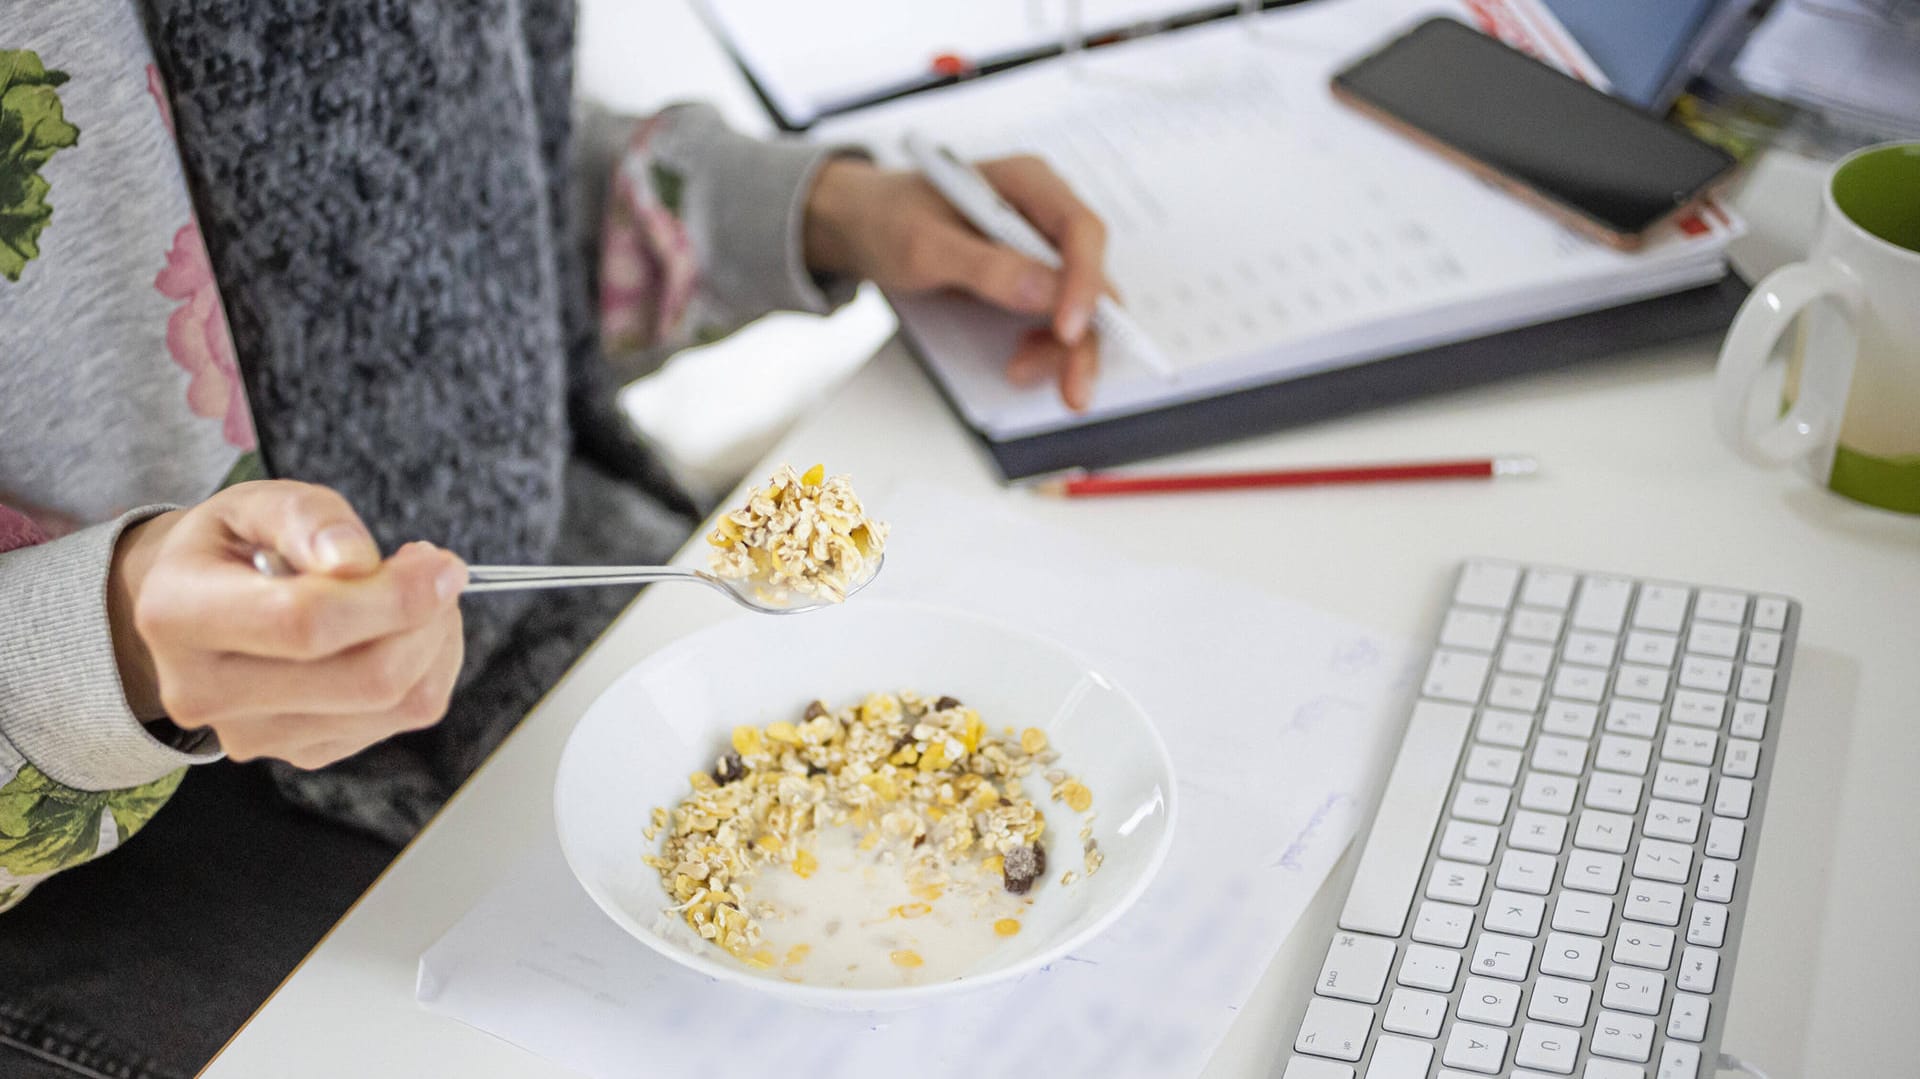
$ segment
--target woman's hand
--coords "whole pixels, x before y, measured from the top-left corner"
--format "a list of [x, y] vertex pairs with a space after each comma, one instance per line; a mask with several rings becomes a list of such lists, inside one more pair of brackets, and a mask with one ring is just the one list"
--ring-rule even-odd
[[1067, 405], [1078, 410], [1088, 405], [1098, 367], [1095, 336], [1088, 332], [1095, 300], [1108, 287], [1103, 273], [1106, 233], [1103, 223], [1042, 160], [1024, 156], [984, 162], [979, 167], [991, 184], [1060, 250], [1062, 265], [1057, 271], [979, 235], [919, 173], [883, 170], [858, 159], [835, 159], [822, 167], [809, 198], [805, 224], [805, 255], [812, 270], [869, 278], [887, 289], [908, 292], [956, 287], [1014, 313], [1050, 316], [1050, 333], [1030, 333], [1008, 365], [1008, 376], [1022, 385], [1053, 376]]
[[[400, 732], [432, 726], [443, 715], [464, 655], [458, 598], [468, 574], [458, 557], [425, 543], [409, 544], [383, 561], [368, 531], [342, 497], [327, 488], [285, 481], [237, 484], [191, 509], [161, 515], [124, 532], [115, 553], [108, 594], [117, 657], [129, 706], [142, 720], [165, 716], [182, 729], [211, 728], [231, 759], [278, 758], [304, 768], [318, 768]], [[260, 546], [277, 550], [300, 574], [270, 579], [252, 567], [251, 552]]]

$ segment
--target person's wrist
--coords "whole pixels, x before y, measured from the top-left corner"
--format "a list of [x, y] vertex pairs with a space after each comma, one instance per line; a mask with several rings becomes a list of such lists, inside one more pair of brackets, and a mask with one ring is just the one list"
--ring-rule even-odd
[[803, 223], [803, 257], [809, 272], [825, 275], [860, 275], [850, 240], [855, 233], [855, 222], [862, 211], [867, 183], [878, 171], [874, 165], [859, 157], [844, 156], [827, 159], [817, 171], [808, 195]]
[[164, 541], [183, 511], [170, 511], [123, 529], [114, 549], [107, 585], [107, 604], [115, 657], [127, 706], [134, 716], [146, 723], [166, 718], [160, 698], [156, 667], [150, 650], [136, 625], [135, 601]]

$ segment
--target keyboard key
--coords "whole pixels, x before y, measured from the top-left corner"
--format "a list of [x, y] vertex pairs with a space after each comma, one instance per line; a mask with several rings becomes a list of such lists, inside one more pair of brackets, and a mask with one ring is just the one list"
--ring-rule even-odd
[[1415, 941], [1447, 947], [1464, 948], [1470, 935], [1474, 914], [1473, 908], [1444, 902], [1424, 901], [1419, 906], [1411, 936]]
[[1499, 643], [1503, 620], [1498, 613], [1478, 609], [1457, 607], [1450, 610], [1443, 624], [1440, 639], [1442, 645], [1452, 648], [1491, 653]]
[[1501, 671], [1518, 674], [1543, 677], [1550, 671], [1553, 661], [1553, 649], [1544, 645], [1511, 640], [1502, 648], [1498, 666]]
[[1707, 769], [1694, 765], [1664, 760], [1657, 768], [1653, 785], [1653, 792], [1656, 797], [1697, 805], [1704, 804], [1708, 790], [1710, 774]]
[[1479, 783], [1463, 782], [1458, 785], [1450, 815], [1465, 820], [1497, 825], [1504, 820], [1511, 795], [1510, 789]]
[[1633, 621], [1634, 626], [1676, 633], [1682, 628], [1692, 589], [1675, 585], [1647, 584], [1642, 587], [1634, 610]]
[[1724, 778], [1719, 782], [1714, 801], [1714, 813], [1721, 816], [1740, 818], [1747, 817], [1750, 809], [1752, 793], [1752, 784], [1749, 780], [1734, 778]]
[[1477, 974], [1509, 981], [1523, 981], [1530, 971], [1534, 946], [1531, 940], [1484, 931], [1476, 941], [1471, 968]]
[[1477, 866], [1439, 859], [1435, 859], [1427, 885], [1425, 895], [1430, 899], [1477, 906], [1484, 889], [1486, 870]]
[[1295, 1055], [1291, 1057], [1282, 1079], [1355, 1079], [1354, 1069], [1346, 1065], [1330, 1061]]
[[1523, 780], [1519, 805], [1528, 809], [1564, 815], [1570, 813], [1573, 808], [1577, 782], [1568, 778], [1528, 771]]
[[1541, 728], [1545, 733], [1584, 739], [1592, 736], [1598, 716], [1598, 709], [1596, 705], [1550, 698], [1541, 720]]
[[1594, 1055], [1643, 1063], [1649, 1059], [1655, 1032], [1653, 1023], [1648, 1019], [1635, 1015], [1603, 1010], [1596, 1019], [1591, 1048]]
[[1720, 904], [1708, 902], [1699, 902], [1694, 904], [1689, 916], [1688, 943], [1708, 947], [1720, 947], [1723, 943], [1729, 908]]
[[1557, 612], [1540, 610], [1522, 607], [1513, 613], [1508, 632], [1510, 637], [1543, 642], [1550, 644], [1558, 640], [1564, 617]]
[[1729, 738], [1726, 757], [1721, 770], [1725, 775], [1745, 779], [1751, 779], [1757, 775], [1761, 747], [1760, 743], [1747, 739]]
[[1499, 888], [1536, 895], [1546, 895], [1552, 890], [1553, 878], [1557, 867], [1556, 860], [1549, 855], [1513, 849], [1508, 849], [1502, 856], [1496, 882]]
[[1667, 669], [1622, 663], [1615, 674], [1615, 693], [1622, 697], [1657, 702], [1665, 699], [1669, 675]]
[[1616, 699], [1609, 703], [1605, 728], [1608, 732], [1640, 737], [1652, 738], [1658, 727], [1660, 716], [1659, 705], [1651, 703]]
[[1581, 1037], [1580, 1030], [1540, 1023], [1528, 1022], [1523, 1027], [1515, 1049], [1515, 1063], [1520, 1066], [1545, 1069], [1560, 1074], [1571, 1074], [1577, 1058]]
[[1614, 945], [1613, 958], [1616, 963], [1664, 971], [1672, 961], [1675, 936], [1672, 930], [1636, 923], [1623, 923]]
[[1463, 774], [1466, 779], [1477, 782], [1506, 786], [1511, 786], [1517, 781], [1522, 760], [1521, 752], [1514, 749], [1475, 744], [1469, 748]]
[[1607, 673], [1602, 669], [1563, 664], [1556, 673], [1553, 692], [1554, 696], [1589, 702], [1599, 702], [1603, 697], [1606, 689]]
[[1426, 697], [1472, 704], [1478, 702], [1490, 663], [1490, 656], [1443, 648], [1435, 650], [1421, 691]]
[[1683, 885], [1690, 877], [1693, 853], [1691, 846], [1659, 839], [1643, 839], [1637, 851], [1634, 866], [1634, 876]]
[[1617, 1061], [1590, 1057], [1581, 1074], [1581, 1079], [1646, 1079], [1644, 1069]]
[[1719, 735], [1711, 730], [1679, 726], [1669, 726], [1664, 737], [1661, 755], [1663, 759], [1704, 766], [1712, 765]]
[[1515, 849], [1557, 855], [1563, 847], [1567, 822], [1567, 818], [1524, 810], [1516, 810], [1508, 835], [1508, 844]]
[[1586, 810], [1581, 813], [1573, 841], [1575, 847], [1621, 854], [1627, 852], [1633, 829], [1633, 818], [1625, 815], [1595, 810]]
[[1419, 944], [1410, 944], [1397, 978], [1401, 985], [1434, 990], [1443, 993], [1451, 992], [1455, 984], [1462, 956], [1456, 951]]
[[1562, 880], [1564, 886], [1573, 889], [1607, 895], [1617, 892], [1624, 867], [1624, 860], [1618, 855], [1588, 850], [1575, 849], [1569, 853]]
[[1484, 708], [1480, 712], [1475, 738], [1482, 743], [1513, 748], [1524, 748], [1528, 741], [1533, 721], [1530, 713], [1513, 711], [1502, 708]]
[[1724, 714], [1726, 701], [1724, 696], [1700, 691], [1680, 689], [1675, 692], [1667, 714], [1673, 722], [1718, 729]]
[[1649, 800], [1647, 813], [1643, 825], [1644, 834], [1651, 837], [1691, 844], [1697, 837], [1699, 824], [1702, 814], [1700, 808], [1682, 803], [1655, 798]]
[[1629, 883], [1622, 912], [1623, 918], [1672, 927], [1679, 924], [1685, 897], [1684, 890], [1677, 885], [1634, 878]]
[[1744, 658], [1746, 663], [1769, 667], [1777, 665], [1782, 643], [1781, 634], [1763, 631], [1753, 631], [1749, 636]]
[[1745, 595], [1734, 593], [1703, 590], [1695, 607], [1694, 616], [1696, 620], [1729, 623], [1737, 626], [1744, 621], [1747, 599]]
[[1572, 933], [1554, 932], [1548, 934], [1542, 949], [1540, 968], [1543, 974], [1589, 981], [1596, 978], [1604, 944], [1602, 940]]
[[1535, 981], [1528, 1009], [1529, 1018], [1576, 1027], [1584, 1027], [1593, 992], [1588, 985], [1549, 976], [1542, 976]]
[[1687, 640], [1687, 651], [1703, 656], [1731, 659], [1736, 657], [1739, 651], [1740, 631], [1738, 627], [1708, 622], [1697, 622], [1690, 630]]
[[1575, 628], [1615, 634], [1621, 629], [1634, 586], [1630, 580], [1596, 575], [1584, 577], [1580, 585], [1578, 598], [1573, 609], [1572, 622]]
[[1754, 624], [1757, 628], [1776, 631], [1785, 629], [1788, 605], [1788, 601], [1781, 597], [1761, 597], [1755, 602], [1754, 617]]
[[1744, 839], [1745, 825], [1744, 821], [1723, 817], [1714, 817], [1709, 826], [1706, 845], [1706, 854], [1712, 858], [1737, 859], [1740, 855]]
[[1382, 997], [1388, 973], [1396, 953], [1396, 946], [1392, 941], [1343, 932], [1335, 934], [1315, 987], [1316, 995], [1372, 1004], [1378, 1003]]
[[[1484, 928], [1492, 931], [1517, 935], [1530, 938], [1538, 933], [1544, 915], [1545, 901], [1538, 896], [1500, 889], [1496, 889], [1491, 895], [1483, 921]], [[1550, 881], [1553, 867], [1549, 865], [1548, 876]]]
[[1602, 1007], [1651, 1016], [1659, 1014], [1664, 1000], [1665, 978], [1659, 973], [1616, 965], [1609, 968], [1602, 1000]]
[[1612, 773], [1596, 773], [1590, 777], [1584, 804], [1591, 808], [1631, 814], [1637, 811], [1643, 786], [1641, 779]]
[[1683, 951], [1676, 985], [1681, 989], [1702, 993], [1711, 993], [1715, 986], [1719, 961], [1719, 952], [1704, 947], [1688, 946]]
[[1755, 666], [1744, 666], [1740, 674], [1738, 696], [1741, 700], [1760, 702], [1765, 702], [1771, 699], [1775, 675], [1775, 671], [1771, 668]]
[[1766, 728], [1768, 711], [1766, 705], [1755, 702], [1741, 701], [1735, 703], [1733, 718], [1728, 730], [1731, 736], [1754, 739], [1764, 738]]
[[1367, 1079], [1426, 1079], [1434, 1048], [1425, 1042], [1390, 1036], [1382, 1036], [1376, 1042], [1369, 1060]]
[[1603, 895], [1586, 894], [1576, 891], [1565, 891], [1558, 895], [1551, 924], [1554, 930], [1596, 937], [1604, 937], [1610, 926], [1614, 900]]
[[1529, 606], [1550, 608], [1563, 611], [1570, 604], [1576, 582], [1575, 575], [1568, 572], [1539, 569], [1531, 569], [1526, 574], [1520, 602]]
[[1689, 655], [1682, 659], [1679, 682], [1683, 687], [1718, 693], [1726, 693], [1732, 685], [1733, 664], [1726, 660]]
[[1499, 839], [1499, 830], [1491, 826], [1455, 820], [1451, 820], [1446, 824], [1438, 851], [1442, 857], [1484, 866], [1490, 865]]
[[1678, 638], [1670, 634], [1641, 631], [1635, 631], [1628, 634], [1622, 658], [1630, 661], [1664, 668], [1672, 666], [1678, 649]]
[[1503, 1068], [1509, 1035], [1504, 1031], [1468, 1023], [1456, 1023], [1452, 1029], [1443, 1056], [1443, 1062], [1449, 1067], [1485, 1074], [1498, 1074]]
[[1583, 740], [1543, 734], [1536, 740], [1531, 758], [1531, 766], [1540, 771], [1576, 776], [1585, 771], [1588, 744]]
[[1709, 902], [1726, 903], [1732, 900], [1738, 873], [1738, 863], [1716, 858], [1704, 858], [1702, 862], [1700, 878], [1695, 890], [1698, 898]]
[[1544, 683], [1541, 679], [1503, 674], [1494, 678], [1487, 697], [1489, 703], [1503, 707], [1517, 709], [1531, 713], [1538, 708], [1544, 691]]
[[1294, 1046], [1296, 1052], [1348, 1061], [1359, 1061], [1371, 1026], [1374, 1013], [1372, 1008], [1353, 1003], [1316, 997], [1310, 1000]]
[[1515, 1020], [1522, 991], [1520, 986], [1507, 981], [1497, 981], [1481, 977], [1467, 977], [1455, 1011], [1459, 1018], [1480, 1023], [1489, 1023], [1503, 1027], [1511, 1026]]
[[1664, 1044], [1655, 1079], [1699, 1079], [1701, 1056], [1698, 1046], [1670, 1042]]
[[1615, 734], [1602, 735], [1595, 759], [1595, 768], [1639, 776], [1645, 774], [1649, 766], [1653, 743], [1647, 739]]
[[1569, 662], [1604, 669], [1612, 665], [1617, 638], [1609, 634], [1576, 631], [1568, 634], [1562, 653], [1563, 658]]
[[1455, 602], [1463, 605], [1501, 609], [1510, 607], [1519, 578], [1519, 567], [1500, 563], [1473, 561], [1464, 566], [1455, 590]]
[[1674, 996], [1667, 1027], [1667, 1033], [1669, 1037], [1691, 1042], [1701, 1041], [1704, 1037], [1710, 1013], [1710, 998], [1682, 992], [1676, 992]]
[[1402, 988], [1394, 990], [1390, 997], [1387, 1012], [1382, 1018], [1382, 1029], [1427, 1038], [1437, 1037], [1443, 1025], [1448, 1003], [1446, 998], [1437, 994], [1410, 989]]

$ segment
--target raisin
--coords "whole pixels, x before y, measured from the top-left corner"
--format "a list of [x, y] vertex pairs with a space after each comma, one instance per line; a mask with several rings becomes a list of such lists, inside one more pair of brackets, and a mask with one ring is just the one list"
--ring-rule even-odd
[[1003, 883], [1006, 890], [1013, 894], [1026, 894], [1033, 882], [1045, 872], [1045, 850], [1037, 845], [1030, 847], [1017, 847], [1003, 855]]
[[889, 756], [910, 745], [914, 744], [915, 740], [910, 731], [900, 735], [896, 740], [889, 752]]
[[747, 771], [740, 753], [730, 750], [726, 755], [720, 758], [712, 774], [716, 782], [722, 785], [728, 784], [742, 777]]
[[925, 843], [927, 838], [925, 834], [922, 834], [915, 837], [912, 846], [916, 850]]
[[829, 711], [822, 701], [816, 700], [809, 704], [802, 719], [809, 721], [829, 714]]
[[828, 770], [823, 766], [809, 762], [807, 766], [807, 775], [810, 777], [826, 774]]
[[1034, 876], [1044, 876], [1047, 870], [1047, 855], [1044, 847], [1037, 843], [1031, 847], [1034, 854], [1035, 862]]
[[943, 712], [952, 709], [958, 708], [962, 706], [961, 702], [957, 699], [951, 696], [942, 696], [934, 703], [934, 710], [938, 712]]

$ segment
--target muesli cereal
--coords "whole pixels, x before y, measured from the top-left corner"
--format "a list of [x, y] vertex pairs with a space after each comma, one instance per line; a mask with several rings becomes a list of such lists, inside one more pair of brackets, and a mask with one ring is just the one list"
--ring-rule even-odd
[[707, 540], [713, 548], [710, 570], [723, 579], [754, 581], [771, 596], [781, 599], [793, 595], [839, 602], [877, 567], [886, 539], [886, 525], [868, 518], [846, 475], [829, 477], [818, 463], [802, 475], [784, 465], [765, 486], [752, 490], [745, 506], [722, 516]]
[[[891, 910], [898, 919], [922, 918], [942, 895], [978, 890], [1023, 897], [1047, 874], [1047, 820], [1023, 789], [1025, 776], [1044, 768], [1054, 797], [1079, 814], [1091, 809], [1093, 795], [1085, 785], [1052, 767], [1059, 758], [1039, 729], [991, 731], [977, 711], [954, 698], [877, 693], [856, 704], [834, 709], [816, 700], [796, 720], [734, 728], [730, 747], [708, 772], [692, 773], [689, 794], [671, 809], [654, 809], [646, 839], [665, 836], [660, 853], [646, 856], [674, 902], [669, 910], [702, 937], [759, 970], [777, 964], [766, 936], [767, 920], [783, 913], [750, 890], [756, 875], [764, 867], [782, 866], [807, 879], [819, 869], [818, 841], [828, 829], [845, 829], [854, 848], [898, 869], [913, 900]], [[1018, 934], [1021, 923], [1001, 908], [981, 931], [999, 938]], [[1087, 874], [1098, 868], [1089, 821], [1081, 833]], [[923, 957], [906, 948], [890, 956], [896, 967], [918, 967]], [[804, 959], [810, 944], [792, 946], [779, 965], [790, 968]]]

